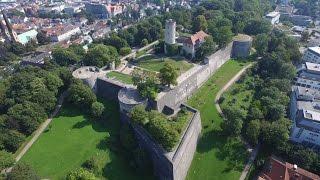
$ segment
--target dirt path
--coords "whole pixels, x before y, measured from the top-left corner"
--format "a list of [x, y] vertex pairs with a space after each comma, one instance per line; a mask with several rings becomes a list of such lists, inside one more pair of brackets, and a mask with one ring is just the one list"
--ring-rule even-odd
[[[67, 94], [66, 90], [65, 92], [62, 93], [59, 98], [58, 103], [56, 106], [54, 111], [46, 121], [41, 124], [39, 128], [35, 131], [32, 138], [20, 151], [17, 155], [15, 159], [16, 162], [18, 162], [23, 156], [31, 147], [33, 144], [39, 137], [51, 122], [53, 119], [58, 113], [60, 109]], [[13, 167], [9, 168], [5, 171], [7, 173], [11, 172], [12, 168]]]
[[[240, 78], [243, 73], [245, 73], [248, 68], [252, 67], [253, 63], [250, 63], [250, 64], [246, 66], [241, 70], [231, 79], [230, 79], [228, 83], [224, 85], [224, 86], [217, 94], [215, 98], [215, 105], [217, 110], [221, 116], [224, 116], [220, 106], [218, 102], [222, 94], [227, 90]], [[243, 140], [245, 143], [247, 147], [247, 149], [250, 153], [250, 155], [243, 171], [242, 172], [240, 177], [239, 180], [244, 180], [246, 177], [250, 169], [250, 168], [258, 153], [260, 145], [257, 145], [254, 149], [249, 146], [248, 143], [245, 142], [245, 140]]]

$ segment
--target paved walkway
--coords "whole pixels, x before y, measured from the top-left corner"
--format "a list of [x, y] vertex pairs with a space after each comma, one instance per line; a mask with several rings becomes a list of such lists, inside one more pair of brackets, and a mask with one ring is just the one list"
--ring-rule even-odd
[[[227, 90], [240, 78], [243, 73], [245, 73], [248, 68], [252, 67], [253, 63], [250, 63], [250, 64], [246, 66], [241, 70], [231, 79], [230, 79], [228, 83], [224, 85], [224, 86], [217, 94], [215, 98], [215, 104], [216, 108], [220, 115], [224, 117], [223, 113], [219, 104], [219, 100], [222, 94]], [[250, 153], [250, 156], [245, 166], [244, 170], [243, 170], [239, 179], [240, 180], [244, 180], [246, 177], [250, 169], [250, 168], [258, 153], [260, 145], [258, 144], [254, 149], [249, 146], [248, 143], [246, 143], [244, 139], [242, 139], [246, 144], [247, 145], [247, 149]]]
[[[64, 100], [67, 95], [67, 91], [66, 91], [62, 93], [59, 98], [58, 103], [56, 106], [54, 111], [46, 121], [41, 124], [39, 128], [35, 131], [32, 138], [23, 148], [18, 154], [15, 159], [16, 162], [18, 162], [23, 156], [31, 147], [33, 144], [43, 132], [51, 122], [53, 119], [58, 113], [62, 105]], [[13, 167], [9, 168], [5, 171], [7, 173], [11, 172], [12, 168]]]

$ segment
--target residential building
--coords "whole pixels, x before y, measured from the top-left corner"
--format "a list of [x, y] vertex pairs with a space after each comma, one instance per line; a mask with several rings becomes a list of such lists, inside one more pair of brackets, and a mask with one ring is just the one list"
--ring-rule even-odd
[[116, 4], [115, 5], [109, 4], [108, 5], [97, 3], [86, 3], [85, 6], [86, 12], [93, 15], [97, 18], [102, 19], [107, 19], [112, 17], [123, 12], [123, 6]]
[[272, 11], [274, 12], [271, 12], [266, 15], [266, 19], [270, 21], [272, 25], [278, 24], [280, 21], [280, 12]]
[[316, 180], [320, 179], [320, 176], [310, 172], [298, 167], [298, 165], [285, 162], [275, 157], [270, 157], [269, 162], [266, 163], [264, 168], [257, 179], [260, 180]]
[[75, 35], [81, 33], [81, 31], [79, 27], [77, 26], [61, 24], [51, 28], [46, 28], [42, 30], [48, 37], [50, 37], [52, 42], [58, 42], [70, 39], [72, 35]]
[[302, 58], [303, 61], [308, 62], [316, 63], [320, 64], [320, 47], [309, 47], [305, 53], [304, 54]]
[[290, 17], [291, 21], [294, 25], [301, 26], [308, 26], [312, 23], [313, 23], [312, 17], [308, 16], [298, 15], [293, 15], [291, 16]]
[[46, 58], [50, 58], [51, 56], [51, 54], [47, 52], [35, 52], [27, 56], [23, 57], [22, 62], [21, 60], [20, 65], [25, 66], [29, 65], [34, 66], [43, 67], [44, 65], [44, 59]]
[[209, 35], [204, 32], [205, 31], [200, 31], [195, 34], [185, 39], [185, 41], [183, 43], [183, 49], [182, 47], [184, 54], [188, 55], [189, 53], [193, 59], [195, 56], [196, 51], [201, 45], [205, 40], [205, 38]]
[[314, 89], [303, 87], [297, 86], [293, 86], [292, 91], [290, 107], [290, 118], [293, 122], [291, 130], [290, 140], [299, 143], [306, 145], [317, 150], [320, 150], [320, 91]]
[[24, 45], [28, 43], [29, 41], [33, 40], [37, 40], [37, 36], [38, 32], [34, 29], [32, 29], [30, 30], [18, 35], [17, 38], [18, 36], [18, 42], [19, 42]]

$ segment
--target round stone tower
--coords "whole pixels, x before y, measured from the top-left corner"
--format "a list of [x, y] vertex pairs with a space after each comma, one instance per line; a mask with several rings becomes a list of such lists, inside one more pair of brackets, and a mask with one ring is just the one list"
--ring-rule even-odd
[[128, 115], [133, 107], [137, 106], [138, 105], [147, 105], [147, 99], [140, 96], [140, 95], [137, 90], [133, 88], [125, 87], [126, 88], [122, 88], [118, 93], [118, 98], [120, 110], [120, 118], [123, 123], [127, 123], [129, 122], [129, 118]]
[[174, 20], [170, 19], [166, 21], [165, 28], [165, 43], [170, 44], [175, 44], [176, 42], [175, 40], [176, 36], [175, 38], [176, 30], [176, 22]]
[[74, 78], [79, 79], [80, 79], [86, 84], [93, 89], [94, 92], [96, 92], [96, 81], [99, 76], [100, 76], [100, 72], [99, 68], [98, 68], [94, 66], [85, 66], [75, 70], [72, 74]]
[[233, 42], [232, 53], [231, 57], [234, 58], [244, 58], [249, 57], [252, 44], [252, 38], [250, 36], [242, 34], [239, 34], [239, 35], [235, 37]]

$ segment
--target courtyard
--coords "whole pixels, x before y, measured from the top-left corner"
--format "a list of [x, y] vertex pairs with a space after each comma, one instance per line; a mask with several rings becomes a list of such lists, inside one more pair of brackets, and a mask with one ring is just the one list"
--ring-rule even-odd
[[180, 75], [188, 70], [193, 67], [193, 64], [189, 63], [185, 58], [181, 57], [171, 57], [151, 55], [146, 55], [142, 57], [137, 59], [137, 61], [136, 66], [152, 71], [160, 72], [161, 67], [162, 69], [165, 63], [169, 63], [172, 64]]
[[205, 179], [224, 179], [233, 180], [239, 179], [248, 155], [245, 147], [241, 140], [237, 138], [231, 138], [227, 137], [221, 133], [220, 125], [223, 120], [215, 106], [214, 100], [218, 91], [239, 71], [248, 63], [239, 62], [234, 60], [230, 60], [223, 65], [193, 96], [188, 102], [189, 105], [199, 110], [201, 114], [202, 126], [202, 135], [199, 141], [193, 160], [186, 179], [190, 180]]
[[108, 78], [116, 80], [126, 84], [133, 84], [132, 78], [133, 77], [127, 74], [122, 73], [115, 71], [113, 71], [106, 74], [106, 75]]

